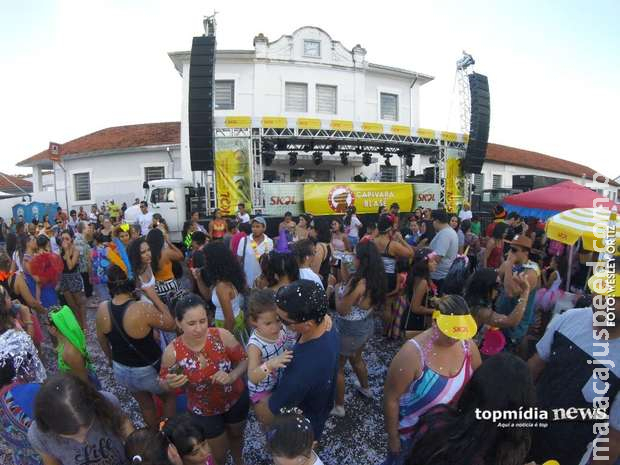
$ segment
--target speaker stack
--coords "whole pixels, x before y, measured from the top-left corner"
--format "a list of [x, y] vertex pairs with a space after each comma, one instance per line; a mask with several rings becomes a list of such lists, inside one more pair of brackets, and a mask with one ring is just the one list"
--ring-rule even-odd
[[477, 73], [473, 73], [468, 75], [471, 100], [471, 110], [469, 139], [463, 165], [464, 172], [471, 173], [480, 174], [486, 155], [489, 131], [490, 117], [490, 98], [488, 80], [486, 76]]
[[214, 34], [193, 38], [190, 62], [189, 97], [189, 124], [190, 158], [192, 171], [208, 171], [214, 169], [214, 81], [216, 42]]

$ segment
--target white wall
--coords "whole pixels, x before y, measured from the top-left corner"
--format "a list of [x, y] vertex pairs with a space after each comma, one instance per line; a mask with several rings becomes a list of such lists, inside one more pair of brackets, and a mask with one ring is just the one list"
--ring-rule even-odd
[[[165, 147], [151, 149], [143, 151], [117, 152], [113, 154], [96, 155], [73, 159], [64, 159], [64, 165], [68, 187], [68, 208], [66, 204], [65, 189], [65, 173], [60, 167], [56, 166], [57, 196], [59, 204], [70, 209], [81, 206], [85, 206], [113, 199], [118, 203], [127, 202], [131, 204], [136, 197], [142, 198], [144, 193], [142, 186], [144, 179], [144, 168], [151, 166], [164, 166], [166, 177], [181, 177], [181, 167], [179, 146], [171, 147], [172, 158], [175, 162], [171, 162]], [[91, 199], [86, 201], [76, 201], [74, 189], [74, 174], [85, 172], [90, 173]]]

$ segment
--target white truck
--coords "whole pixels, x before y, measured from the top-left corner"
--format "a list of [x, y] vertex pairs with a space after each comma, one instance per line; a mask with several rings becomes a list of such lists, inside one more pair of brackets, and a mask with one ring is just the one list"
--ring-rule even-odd
[[[148, 202], [150, 213], [159, 213], [165, 219], [169, 229], [169, 235], [172, 242], [178, 243], [182, 242], [183, 225], [190, 218], [192, 211], [199, 211], [203, 220], [206, 214], [204, 187], [196, 187], [186, 180], [179, 178], [169, 178], [145, 182], [143, 186], [145, 190], [144, 200]], [[140, 211], [138, 206], [131, 206], [125, 213], [126, 221], [131, 224], [135, 222], [136, 218]]]

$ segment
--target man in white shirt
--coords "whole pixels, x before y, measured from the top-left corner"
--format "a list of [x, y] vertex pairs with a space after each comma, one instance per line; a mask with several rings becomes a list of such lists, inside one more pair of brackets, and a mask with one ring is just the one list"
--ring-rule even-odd
[[240, 224], [243, 223], [249, 223], [250, 221], [250, 215], [246, 212], [245, 205], [244, 203], [239, 203], [238, 205], [238, 209], [237, 218]]
[[463, 205], [462, 209], [459, 213], [459, 217], [461, 221], [470, 220], [472, 219], [473, 215], [470, 204], [468, 202], [464, 202]]
[[257, 217], [252, 220], [252, 234], [240, 240], [237, 250], [237, 256], [244, 269], [246, 276], [246, 280], [248, 287], [252, 288], [256, 279], [261, 273], [259, 262], [261, 256], [272, 251], [274, 247], [272, 239], [266, 236], [265, 232], [267, 224], [263, 217]]
[[324, 286], [320, 276], [313, 271], [310, 266], [315, 254], [315, 246], [311, 239], [303, 239], [295, 243], [293, 250], [299, 265], [299, 271], [300, 279], [312, 280], [324, 288]]
[[142, 201], [140, 204], [140, 212], [136, 218], [136, 224], [140, 225], [141, 231], [141, 235], [145, 236], [148, 234], [150, 225], [152, 224], [153, 217], [152, 213], [148, 211], [148, 205], [146, 201]]

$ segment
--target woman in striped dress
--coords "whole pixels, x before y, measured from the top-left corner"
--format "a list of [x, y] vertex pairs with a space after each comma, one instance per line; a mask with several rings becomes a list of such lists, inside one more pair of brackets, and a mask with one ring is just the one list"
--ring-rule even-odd
[[432, 327], [405, 343], [390, 365], [384, 388], [384, 404], [385, 420], [389, 443], [389, 456], [383, 465], [402, 465], [410, 452], [412, 435], [419, 417], [435, 405], [455, 402], [481, 361], [478, 349], [471, 339], [476, 332], [475, 322], [463, 331], [451, 333], [452, 338], [443, 332], [450, 333], [443, 322], [445, 317], [452, 318], [464, 317], [468, 322], [473, 321], [466, 303], [461, 296], [449, 295], [441, 299], [439, 306], [439, 315], [435, 315]]

